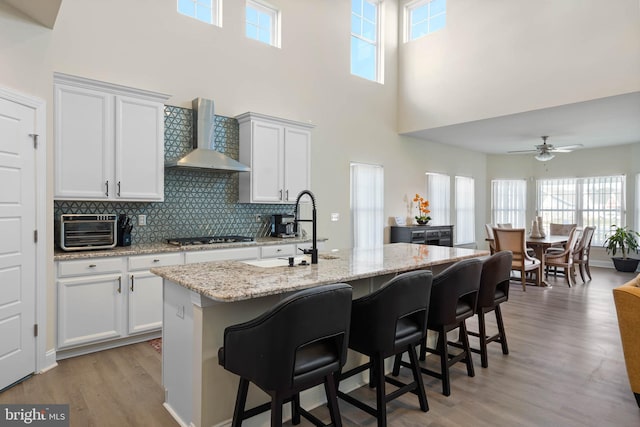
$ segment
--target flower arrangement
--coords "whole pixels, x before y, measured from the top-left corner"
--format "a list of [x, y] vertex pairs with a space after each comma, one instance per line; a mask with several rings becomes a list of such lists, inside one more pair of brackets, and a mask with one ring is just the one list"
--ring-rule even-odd
[[418, 211], [418, 215], [414, 217], [419, 224], [427, 224], [431, 219], [431, 217], [427, 215], [430, 213], [429, 206], [429, 201], [425, 199], [418, 194], [416, 194], [413, 201], [417, 203]]

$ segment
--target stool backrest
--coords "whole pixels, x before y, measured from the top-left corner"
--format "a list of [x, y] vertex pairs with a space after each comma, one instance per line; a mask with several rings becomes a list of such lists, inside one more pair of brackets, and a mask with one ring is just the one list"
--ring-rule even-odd
[[426, 333], [426, 325], [433, 278], [432, 272], [427, 270], [420, 270], [401, 274], [387, 282], [378, 290], [353, 302], [350, 342], [350, 347], [356, 350], [363, 349], [374, 349], [384, 356], [395, 354], [394, 345], [398, 320], [407, 316], [420, 328], [423, 338]]
[[471, 307], [475, 309], [476, 305], [481, 275], [482, 265], [482, 261], [476, 258], [458, 261], [434, 277], [432, 287], [431, 302], [428, 315], [428, 322], [436, 324], [453, 324], [456, 320], [456, 308], [459, 300], [462, 299]]
[[478, 308], [483, 307], [492, 307], [494, 304], [496, 289], [501, 289], [508, 300], [509, 285], [512, 266], [512, 260], [513, 256], [510, 251], [502, 251], [496, 253], [483, 261], [477, 305]]
[[344, 365], [347, 353], [352, 299], [352, 287], [346, 284], [334, 284], [315, 287], [298, 292], [286, 298], [266, 312], [254, 319], [244, 323], [227, 327], [224, 332], [224, 368], [244, 377], [266, 390], [277, 390], [292, 386], [296, 351], [307, 344], [326, 340], [325, 348], [330, 350], [333, 356], [340, 360], [340, 366]]

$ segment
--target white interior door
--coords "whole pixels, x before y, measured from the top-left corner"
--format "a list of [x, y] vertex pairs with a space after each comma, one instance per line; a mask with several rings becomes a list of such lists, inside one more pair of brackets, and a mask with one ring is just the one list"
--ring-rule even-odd
[[35, 160], [35, 151], [32, 137], [35, 127], [35, 110], [0, 97], [0, 338], [0, 390], [16, 381], [34, 372], [36, 367], [36, 340], [34, 332], [35, 318], [36, 255], [36, 244], [34, 240], [34, 231], [36, 227]]

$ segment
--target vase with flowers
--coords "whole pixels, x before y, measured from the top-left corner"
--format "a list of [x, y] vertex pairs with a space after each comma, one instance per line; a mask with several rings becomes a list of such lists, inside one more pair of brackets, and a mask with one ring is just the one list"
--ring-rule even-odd
[[428, 214], [430, 213], [429, 206], [429, 201], [425, 199], [418, 194], [416, 194], [413, 201], [417, 203], [418, 211], [418, 215], [414, 217], [419, 225], [427, 225], [431, 218]]

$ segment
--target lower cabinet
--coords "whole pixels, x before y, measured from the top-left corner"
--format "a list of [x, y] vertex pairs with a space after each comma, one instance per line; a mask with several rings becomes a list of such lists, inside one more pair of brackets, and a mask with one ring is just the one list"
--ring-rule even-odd
[[112, 339], [119, 338], [124, 335], [123, 320], [123, 307], [124, 303], [122, 274], [110, 274], [86, 276], [58, 280], [58, 348], [65, 348]]
[[159, 336], [162, 326], [162, 278], [151, 274], [149, 269], [156, 266], [183, 264], [183, 253], [171, 253], [126, 257], [94, 258], [85, 260], [63, 261], [57, 262], [57, 274], [58, 330], [57, 347], [60, 358], [77, 355], [125, 344], [151, 339], [150, 333]]

